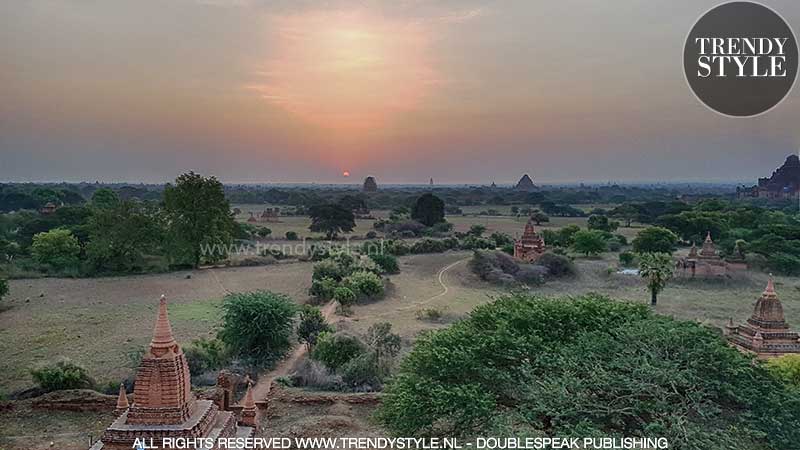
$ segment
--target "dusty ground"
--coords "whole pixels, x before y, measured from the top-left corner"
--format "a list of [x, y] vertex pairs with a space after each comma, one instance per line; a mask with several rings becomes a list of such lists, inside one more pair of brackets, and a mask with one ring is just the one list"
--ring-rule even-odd
[[8, 393], [31, 386], [29, 369], [63, 356], [83, 365], [100, 381], [118, 381], [132, 374], [132, 366], [128, 353], [145, 347], [151, 336], [159, 296], [165, 294], [170, 304], [170, 316], [177, 339], [185, 345], [198, 337], [210, 337], [220, 317], [219, 305], [222, 297], [229, 292], [243, 292], [265, 289], [287, 294], [299, 302], [305, 302], [310, 284], [310, 263], [290, 263], [267, 266], [190, 271], [164, 274], [93, 279], [66, 279], [48, 278], [10, 281], [10, 295], [3, 303], [3, 310], [0, 314], [0, 392]]

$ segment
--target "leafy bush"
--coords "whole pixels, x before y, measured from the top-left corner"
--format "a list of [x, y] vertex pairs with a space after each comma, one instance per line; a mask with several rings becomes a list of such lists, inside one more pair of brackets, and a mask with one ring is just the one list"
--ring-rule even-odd
[[333, 259], [329, 258], [316, 263], [313, 268], [312, 280], [317, 280], [325, 278], [329, 278], [338, 281], [347, 275], [347, 269]]
[[293, 320], [297, 310], [296, 306], [288, 296], [267, 291], [257, 291], [259, 292], [231, 294], [225, 297], [223, 305], [224, 313], [222, 327], [218, 334], [219, 338], [231, 351], [234, 356], [238, 356], [256, 366], [260, 367], [267, 366], [282, 357], [291, 346], [290, 338], [293, 331]]
[[461, 248], [466, 250], [489, 249], [493, 249], [497, 247], [494, 240], [481, 237], [469, 234], [462, 240], [461, 244]]
[[785, 386], [750, 358], [729, 347], [715, 332], [696, 323], [679, 321], [650, 313], [645, 306], [613, 301], [600, 296], [554, 299], [515, 295], [476, 308], [468, 318], [446, 329], [423, 335], [386, 388], [378, 418], [394, 434], [420, 436], [445, 436], [506, 435], [516, 432], [530, 435], [633, 436], [664, 436], [674, 448], [693, 450], [716, 448], [735, 450], [794, 448], [800, 440], [800, 393]]
[[365, 353], [367, 349], [364, 343], [357, 337], [346, 333], [340, 332], [334, 333], [326, 332], [319, 335], [316, 345], [310, 355], [313, 359], [319, 361], [332, 370], [335, 370], [354, 358]]
[[41, 264], [48, 265], [56, 269], [63, 269], [77, 266], [79, 262], [80, 246], [78, 239], [69, 230], [57, 228], [46, 232], [39, 233], [33, 236], [31, 251], [32, 256]]
[[380, 365], [379, 365], [373, 352], [366, 352], [351, 359], [340, 367], [338, 371], [344, 383], [351, 388], [368, 391], [379, 390], [383, 384], [383, 380], [387, 375]]
[[622, 267], [630, 267], [634, 266], [635, 258], [635, 254], [629, 251], [626, 251], [619, 254], [619, 262]]
[[305, 343], [309, 348], [315, 346], [318, 336], [322, 333], [332, 331], [332, 327], [327, 323], [320, 309], [306, 304], [300, 311], [300, 319], [298, 324], [296, 333], [298, 337], [299, 342]]
[[380, 267], [382, 272], [389, 274], [394, 274], [399, 273], [399, 266], [398, 261], [396, 257], [390, 254], [385, 254], [375, 253], [368, 256]]
[[767, 368], [778, 378], [782, 380], [789, 385], [800, 389], [800, 355], [796, 354], [789, 354], [781, 357], [768, 360], [766, 364]]
[[7, 295], [9, 291], [8, 284], [7, 280], [0, 278], [0, 301]]
[[324, 277], [320, 279], [313, 279], [309, 294], [319, 300], [326, 301], [334, 298], [335, 290], [338, 285], [337, 281], [329, 277]]
[[356, 303], [357, 299], [357, 295], [351, 288], [343, 286], [339, 286], [335, 288], [333, 298], [341, 305], [346, 308]]
[[47, 392], [72, 389], [91, 389], [95, 384], [94, 380], [90, 377], [85, 368], [70, 362], [62, 361], [55, 364], [37, 369], [31, 370], [31, 374], [34, 380], [41, 389]]
[[369, 239], [373, 239], [377, 238], [377, 233], [374, 231], [368, 231], [365, 235], [366, 238]]
[[490, 239], [495, 242], [495, 247], [502, 247], [508, 245], [513, 245], [513, 239], [507, 234], [499, 232], [494, 232], [490, 235]]
[[372, 272], [360, 271], [356, 271], [351, 274], [342, 280], [342, 286], [350, 289], [359, 299], [375, 299], [381, 297], [384, 293], [384, 288], [383, 283], [380, 277]]
[[384, 224], [383, 230], [385, 233], [389, 233], [408, 236], [411, 237], [420, 236], [426, 227], [421, 222], [410, 220], [407, 221]]
[[426, 238], [421, 240], [414, 243], [409, 252], [415, 254], [436, 253], [441, 253], [449, 249], [446, 240], [439, 240]]
[[525, 264], [520, 264], [519, 269], [514, 276], [515, 280], [528, 285], [537, 286], [544, 284], [549, 274], [549, 270], [545, 267], [541, 265]]
[[291, 380], [291, 385], [298, 387], [307, 387], [324, 390], [337, 391], [344, 389], [344, 384], [340, 376], [334, 373], [321, 362], [311, 359], [303, 359], [292, 373]]
[[573, 261], [569, 257], [548, 252], [541, 255], [536, 264], [546, 267], [550, 276], [554, 278], [568, 277], [577, 275], [577, 269]]
[[209, 371], [218, 370], [224, 367], [229, 361], [228, 357], [223, 344], [220, 340], [216, 339], [207, 340], [202, 338], [192, 341], [191, 345], [183, 349], [192, 375], [199, 375]]
[[290, 241], [294, 241], [299, 239], [297, 232], [293, 231], [287, 231], [285, 234], [285, 238]]
[[418, 309], [416, 313], [417, 320], [426, 320], [432, 322], [439, 322], [444, 316], [444, 309], [440, 308], [431, 307], [427, 308]]

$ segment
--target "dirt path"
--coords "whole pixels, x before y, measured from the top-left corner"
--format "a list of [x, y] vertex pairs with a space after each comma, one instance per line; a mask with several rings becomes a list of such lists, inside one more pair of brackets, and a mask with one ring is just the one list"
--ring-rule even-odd
[[[259, 380], [253, 388], [254, 398], [258, 401], [266, 400], [271, 384], [276, 378], [289, 375], [295, 365], [307, 352], [307, 348], [305, 344], [301, 344], [296, 346], [289, 356], [285, 358], [272, 370], [260, 376]], [[321, 310], [323, 317], [329, 321], [334, 315], [336, 308], [336, 301], [329, 301]]]

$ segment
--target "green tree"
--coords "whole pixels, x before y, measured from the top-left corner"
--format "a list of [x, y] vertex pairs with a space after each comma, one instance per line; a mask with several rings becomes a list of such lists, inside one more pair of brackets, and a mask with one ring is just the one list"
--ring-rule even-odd
[[363, 342], [355, 336], [341, 332], [336, 333], [326, 332], [322, 332], [318, 337], [317, 343], [311, 353], [311, 358], [321, 362], [330, 369], [335, 370], [342, 366], [354, 358], [365, 353], [367, 349]]
[[233, 355], [241, 357], [257, 367], [267, 366], [282, 357], [291, 346], [291, 337], [293, 330], [293, 320], [297, 310], [295, 305], [288, 296], [267, 291], [231, 294], [225, 297], [223, 304], [223, 321], [218, 337], [231, 350]]
[[472, 224], [469, 229], [468, 234], [478, 237], [481, 237], [486, 230], [485, 226], [481, 224]]
[[670, 254], [666, 253], [643, 253], [639, 255], [639, 274], [647, 282], [647, 287], [651, 294], [651, 306], [657, 305], [657, 295], [665, 288], [666, 284], [673, 274], [674, 267], [674, 263]]
[[31, 250], [33, 257], [41, 264], [45, 264], [57, 269], [64, 269], [70, 267], [76, 267], [79, 263], [80, 245], [78, 240], [69, 230], [59, 228], [34, 235]]
[[337, 204], [328, 204], [326, 205], [317, 205], [310, 208], [310, 214], [312, 222], [309, 228], [311, 232], [322, 232], [326, 234], [327, 239], [334, 239], [340, 232], [351, 232], [355, 227], [355, 217], [352, 211]]
[[603, 232], [596, 230], [580, 230], [574, 234], [572, 245], [573, 250], [579, 253], [582, 253], [587, 256], [599, 254], [607, 249], [607, 244]]
[[234, 223], [229, 204], [225, 197], [223, 186], [215, 177], [204, 177], [193, 172], [189, 172], [178, 177], [174, 186], [167, 184], [164, 194], [164, 202], [169, 230], [169, 239], [173, 261], [190, 264], [196, 268], [203, 262], [215, 262], [227, 257], [227, 249], [233, 239]]
[[608, 217], [604, 215], [593, 214], [588, 218], [587, 225], [588, 229], [592, 230], [596, 230], [608, 232], [613, 232], [619, 227], [619, 223], [615, 221], [610, 221]]
[[159, 251], [163, 236], [162, 218], [158, 209], [148, 204], [127, 200], [95, 210], [88, 223], [89, 237], [86, 254], [96, 270], [107, 270], [121, 272], [127, 272], [142, 264], [144, 256]]
[[595, 295], [553, 299], [515, 294], [478, 307], [465, 319], [449, 327], [421, 336], [385, 389], [377, 417], [393, 434], [423, 437], [433, 436], [468, 437], [485, 435], [570, 436], [657, 436], [667, 438], [671, 448], [686, 450], [723, 449], [730, 450], [781, 450], [795, 447], [800, 440], [800, 418], [797, 413], [800, 394], [782, 384], [749, 357], [728, 346], [714, 331], [702, 325], [653, 314], [645, 306], [616, 301]]
[[319, 308], [309, 305], [304, 305], [300, 312], [300, 319], [298, 324], [296, 333], [298, 337], [299, 342], [303, 343], [310, 349], [316, 344], [318, 336], [322, 333], [332, 331], [331, 327], [326, 321], [322, 313]]
[[0, 278], [0, 301], [8, 294], [9, 290], [9, 288], [8, 283], [6, 279]]
[[672, 254], [679, 238], [671, 231], [665, 228], [659, 227], [649, 227], [638, 232], [632, 243], [634, 252], [639, 253], [665, 253]]
[[544, 213], [540, 211], [535, 211], [532, 215], [531, 213], [530, 219], [533, 220], [536, 225], [541, 225], [541, 223], [548, 222], [550, 221], [549, 216]]
[[445, 203], [438, 197], [430, 193], [426, 193], [419, 197], [416, 201], [411, 213], [411, 218], [420, 222], [429, 227], [441, 222], [445, 222]]
[[101, 209], [110, 209], [116, 207], [120, 201], [119, 197], [116, 192], [108, 188], [100, 188], [92, 194], [91, 204], [93, 207]]
[[376, 363], [379, 366], [386, 363], [388, 359], [396, 357], [400, 350], [401, 346], [401, 339], [399, 335], [391, 332], [392, 326], [390, 322], [380, 322], [369, 327], [365, 339], [367, 346], [374, 352]]
[[636, 219], [640, 213], [638, 208], [631, 204], [624, 204], [612, 209], [609, 213], [611, 217], [619, 219], [624, 220], [626, 227], [630, 228], [632, 221]]

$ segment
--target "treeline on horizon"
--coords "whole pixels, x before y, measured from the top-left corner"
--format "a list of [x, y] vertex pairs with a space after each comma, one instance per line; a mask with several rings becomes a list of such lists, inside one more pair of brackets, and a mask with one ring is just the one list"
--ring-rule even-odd
[[[320, 205], [335, 205], [362, 214], [368, 209], [408, 210], [423, 193], [431, 192], [443, 201], [447, 215], [460, 215], [464, 206], [487, 205], [487, 213], [495, 213], [490, 205], [509, 205], [512, 214], [522, 216], [533, 212], [566, 217], [600, 216], [619, 220], [625, 227], [635, 223], [664, 227], [675, 233], [683, 244], [699, 243], [709, 231], [725, 253], [730, 254], [735, 247], [757, 257], [755, 264], [785, 274], [800, 274], [800, 221], [796, 204], [741, 201], [724, 194], [688, 195], [679, 200], [681, 193], [674, 189], [609, 186], [545, 189], [529, 192], [490, 187], [389, 189], [373, 193], [362, 193], [351, 188], [335, 189], [227, 187], [214, 178], [188, 173], [164, 187], [122, 185], [112, 189], [98, 185], [0, 185], [0, 270], [8, 276], [42, 273], [54, 275], [89, 276], [105, 273], [140, 273], [192, 267], [225, 259], [227, 255], [201, 255], [201, 245], [222, 245], [254, 239], [252, 225], [235, 222], [230, 204], [257, 203], [287, 206], [286, 213], [305, 215]], [[59, 207], [53, 212], [44, 215], [37, 210], [50, 202]], [[10, 275], [11, 260], [20, 273]], [[596, 205], [589, 211], [572, 205]], [[40, 257], [47, 251], [54, 257]]]

